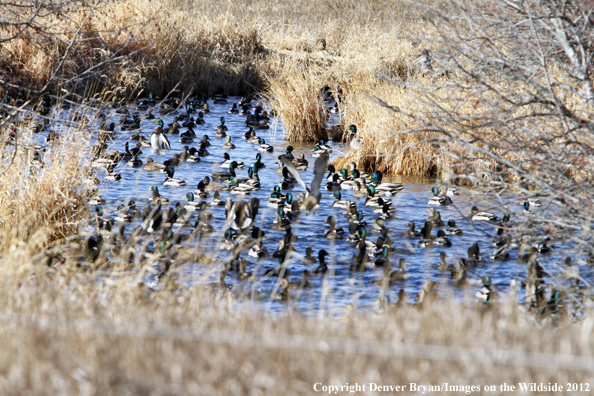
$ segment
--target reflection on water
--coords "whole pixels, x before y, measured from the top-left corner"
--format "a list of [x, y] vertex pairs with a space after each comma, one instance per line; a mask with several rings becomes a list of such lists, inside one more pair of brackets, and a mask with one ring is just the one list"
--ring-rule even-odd
[[[493, 224], [465, 221], [473, 204], [463, 196], [453, 196], [454, 205], [438, 208], [444, 221], [454, 219], [463, 232], [463, 236], [450, 236], [452, 247], [419, 248], [416, 243], [420, 240], [403, 237], [409, 221], [414, 221], [418, 231], [428, 217], [430, 189], [435, 180], [393, 177], [394, 181], [402, 182], [406, 187], [391, 200], [397, 209], [394, 219], [385, 221], [388, 234], [393, 241], [396, 252], [391, 254], [392, 270], [396, 269], [399, 258], [405, 258], [410, 280], [393, 282], [388, 292], [391, 301], [396, 301], [399, 289], [405, 289], [408, 302], [414, 303], [414, 297], [426, 280], [437, 282], [440, 296], [452, 295], [457, 299], [481, 289], [475, 281], [485, 274], [490, 274], [496, 287], [503, 292], [508, 291], [510, 279], [515, 276], [525, 277], [526, 265], [516, 263], [517, 249], [510, 252], [512, 258], [503, 262], [495, 262], [487, 259], [494, 249], [491, 245], [496, 229]], [[327, 278], [310, 278], [311, 287], [302, 291], [296, 305], [303, 313], [313, 313], [322, 307], [339, 311], [347, 304], [355, 303], [359, 306], [371, 306], [378, 298], [380, 288], [376, 283], [383, 275], [383, 268], [369, 268], [362, 273], [354, 273], [348, 270], [356, 252], [355, 245], [343, 240], [329, 240], [323, 237], [326, 226], [322, 223], [330, 214], [337, 217], [337, 227], [342, 227], [348, 235], [349, 224], [342, 210], [331, 207], [333, 200], [330, 192], [323, 190], [323, 198], [319, 210], [314, 214], [302, 214], [292, 225], [292, 231], [299, 237], [294, 246], [297, 254], [288, 258], [289, 282], [299, 283], [304, 270], [313, 270], [318, 264], [304, 264], [299, 259], [308, 246], [313, 248], [315, 257], [321, 248], [329, 253], [327, 260], [330, 270]], [[122, 161], [116, 168], [115, 172], [121, 172], [122, 180], [117, 182], [102, 181], [99, 187], [101, 196], [106, 200], [105, 209], [113, 219], [116, 207], [127, 198], [135, 199], [139, 208], [150, 202], [150, 186], [157, 185], [161, 194], [173, 204], [186, 202], [186, 193], [195, 190], [198, 183], [224, 160], [222, 145], [225, 140], [213, 137], [220, 118], [224, 116], [236, 149], [228, 151], [232, 159], [244, 162], [246, 167], [238, 171], [238, 177], [247, 177], [247, 168], [254, 162], [258, 146], [240, 138], [249, 129], [244, 126], [245, 116], [226, 112], [240, 98], [230, 98], [228, 104], [210, 104], [211, 113], [205, 114], [205, 124], [194, 127], [197, 137], [191, 147], [195, 147], [203, 134], [209, 134], [212, 145], [207, 149], [211, 154], [198, 163], [186, 162], [175, 169], [175, 177], [187, 181], [186, 187], [163, 186], [166, 174], [158, 172], [147, 172], [142, 167], [133, 169]], [[256, 197], [261, 200], [260, 210], [255, 224], [267, 233], [263, 242], [272, 253], [285, 232], [271, 229], [277, 210], [267, 206], [267, 197], [281, 178], [275, 171], [278, 165], [277, 156], [284, 152], [289, 143], [283, 140], [282, 124], [275, 119], [270, 130], [256, 130], [257, 134], [274, 146], [274, 153], [262, 153], [262, 160], [267, 167], [259, 172], [262, 188], [246, 198]], [[278, 266], [278, 259], [266, 258], [257, 261], [243, 252], [241, 256], [251, 261], [250, 269], [259, 274], [256, 282], [247, 284], [235, 278], [234, 272], [230, 272], [226, 279], [238, 295], [243, 290], [247, 296], [266, 299], [278, 285], [275, 277], [263, 278], [264, 271]], [[448, 262], [453, 265], [461, 258], [466, 258], [468, 247], [478, 241], [485, 262], [468, 272], [468, 287], [451, 286], [450, 273], [438, 269], [440, 252], [446, 252]], [[213, 256], [220, 256], [220, 263], [229, 257], [227, 252], [219, 251], [218, 244], [222, 241], [225, 210], [223, 206], [209, 207], [213, 217], [212, 224], [217, 231], [205, 239], [184, 241], [183, 245], [189, 249], [197, 245], [211, 249]], [[183, 265], [181, 283], [206, 282], [217, 283], [221, 265], [190, 264]], [[172, 150], [157, 151], [145, 147], [139, 157], [144, 163], [149, 158], [161, 163], [183, 150], [178, 135], [168, 135]], [[353, 200], [363, 212], [368, 225], [368, 239], [375, 242], [379, 234], [370, 227], [377, 217], [372, 207], [364, 206], [364, 198], [355, 198], [352, 190], [342, 191], [343, 199]], [[315, 160], [311, 155], [312, 144], [291, 143], [295, 155], [304, 153], [309, 163], [309, 169], [300, 173], [309, 186]], [[125, 143], [133, 132], [121, 132], [118, 127], [109, 151], [123, 151]], [[141, 132], [147, 139], [156, 126], [156, 122], [142, 119]], [[269, 306], [272, 311], [287, 307], [286, 303], [271, 300]], [[334, 151], [331, 158], [348, 149], [333, 142]], [[37, 135], [38, 144], [45, 144], [47, 130]], [[126, 234], [139, 225], [140, 221], [127, 224]], [[295, 197], [303, 189], [297, 184], [290, 190]], [[173, 121], [174, 115], [162, 117], [166, 125]], [[117, 121], [120, 116], [111, 112], [109, 121]], [[517, 213], [512, 214], [512, 219], [519, 218], [521, 206], [517, 205]], [[191, 224], [195, 222], [198, 212], [193, 212]], [[221, 198], [231, 195], [224, 191]], [[135, 141], [130, 141], [130, 146], [134, 147]]]

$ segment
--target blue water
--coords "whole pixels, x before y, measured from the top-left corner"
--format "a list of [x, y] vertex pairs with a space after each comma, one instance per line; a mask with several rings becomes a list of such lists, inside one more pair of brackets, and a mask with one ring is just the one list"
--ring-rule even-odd
[[[391, 199], [397, 211], [394, 219], [386, 220], [386, 226], [398, 252], [390, 255], [393, 272], [401, 257], [405, 257], [410, 280], [391, 283], [388, 294], [391, 301], [398, 301], [397, 293], [402, 288], [406, 291], [407, 301], [414, 304], [414, 297], [425, 281], [434, 281], [439, 285], [438, 292], [442, 297], [450, 296], [461, 299], [471, 296], [483, 286], [473, 282], [488, 273], [500, 293], [506, 294], [512, 277], [523, 278], [526, 274], [526, 264], [516, 263], [517, 249], [510, 251], [511, 258], [503, 262], [490, 261], [488, 257], [495, 248], [490, 245], [497, 229], [493, 223], [466, 221], [473, 203], [463, 195], [453, 196], [454, 205], [438, 208], [445, 223], [452, 218], [464, 232], [464, 236], [448, 236], [454, 246], [429, 249], [417, 247], [419, 238], [403, 238], [409, 221], [414, 221], [419, 231], [428, 216], [430, 189], [437, 180], [416, 178], [385, 177], [384, 181], [402, 182], [405, 186], [401, 192]], [[315, 258], [319, 249], [325, 249], [329, 254], [327, 261], [330, 271], [325, 278], [310, 277], [311, 287], [299, 293], [295, 290], [291, 304], [272, 299], [271, 292], [278, 288], [277, 277], [261, 278], [264, 272], [278, 265], [278, 259], [268, 258], [258, 260], [248, 257], [246, 250], [241, 255], [251, 262], [250, 271], [256, 271], [259, 275], [256, 282], [247, 284], [235, 278], [235, 272], [230, 272], [226, 279], [233, 293], [266, 301], [267, 306], [273, 311], [281, 310], [292, 304], [304, 313], [314, 313], [321, 309], [339, 311], [349, 304], [355, 304], [360, 307], [370, 307], [377, 300], [380, 290], [375, 282], [383, 276], [383, 268], [369, 268], [361, 274], [347, 270], [356, 252], [355, 245], [343, 240], [329, 240], [323, 237], [326, 226], [322, 223], [330, 214], [337, 217], [337, 227], [342, 227], [347, 235], [349, 225], [341, 209], [332, 208], [331, 192], [323, 190], [323, 198], [316, 214], [303, 214], [292, 224], [292, 230], [299, 238], [294, 246], [298, 254], [304, 254], [307, 247], [313, 247]], [[150, 201], [151, 186], [157, 185], [161, 194], [169, 199], [172, 206], [177, 202], [186, 203], [185, 193], [195, 190], [198, 183], [223, 161], [223, 152], [228, 151], [233, 160], [242, 161], [247, 165], [237, 172], [239, 177], [247, 177], [247, 169], [255, 160], [258, 146], [240, 138], [249, 129], [244, 126], [245, 116], [226, 112], [235, 103], [241, 98], [228, 98], [228, 104], [209, 104], [211, 112], [204, 115], [205, 124], [194, 127], [197, 137], [194, 144], [181, 144], [178, 135], [168, 135], [172, 150], [155, 151], [150, 148], [142, 148], [143, 153], [139, 157], [144, 163], [149, 156], [156, 162], [162, 162], [181, 152], [184, 145], [195, 146], [204, 133], [210, 136], [209, 156], [205, 157], [198, 163], [186, 162], [175, 169], [175, 177], [187, 181], [186, 187], [163, 186], [166, 175], [160, 172], [148, 172], [141, 168], [132, 168], [122, 161], [116, 168], [116, 172], [121, 172], [122, 180], [117, 182], [105, 181], [101, 169], [95, 172], [100, 179], [99, 194], [108, 202], [103, 206], [108, 217], [115, 217], [115, 208], [127, 199], [134, 199], [139, 210]], [[282, 178], [275, 171], [278, 165], [278, 157], [289, 144], [295, 148], [294, 155], [305, 153], [310, 168], [300, 173], [308, 186], [313, 176], [312, 144], [290, 143], [285, 141], [282, 123], [273, 117], [270, 130], [256, 130], [257, 135], [262, 137], [275, 148], [274, 153], [262, 153], [262, 160], [267, 167], [259, 172], [262, 188], [248, 196], [240, 198], [223, 191], [220, 198], [231, 196], [233, 200], [257, 197], [261, 202], [256, 225], [266, 232], [264, 243], [271, 254], [285, 232], [270, 229], [277, 209], [267, 207], [267, 197]], [[465, 259], [467, 248], [478, 241], [484, 260], [482, 264], [468, 272], [469, 286], [463, 288], [451, 286], [450, 273], [437, 270], [440, 252], [446, 252], [448, 263], [455, 264], [461, 256]], [[183, 242], [183, 246], [191, 250], [197, 246], [204, 248], [221, 262], [229, 258], [229, 253], [218, 249], [218, 243], [222, 241], [225, 210], [222, 206], [208, 208], [214, 217], [213, 225], [217, 231], [204, 239]], [[179, 284], [217, 283], [221, 264], [211, 265], [184, 263], [181, 268]], [[353, 200], [364, 213], [370, 240], [375, 242], [379, 234], [372, 230], [371, 225], [377, 217], [372, 208], [364, 206], [364, 198], [355, 198], [352, 190], [343, 190], [342, 199]], [[298, 283], [304, 270], [314, 270], [319, 264], [306, 265], [295, 256], [288, 259], [289, 281]], [[229, 135], [236, 146], [234, 150], [223, 150], [221, 146], [226, 140], [213, 137], [221, 116], [225, 117]], [[115, 137], [108, 151], [124, 151], [124, 143], [128, 140], [131, 148], [137, 143], [127, 139], [133, 132], [120, 131], [118, 125]], [[510, 197], [508, 209], [512, 210], [512, 221], [520, 221], [523, 215], [517, 197]], [[141, 134], [148, 139], [157, 122], [142, 119]], [[330, 159], [349, 149], [338, 143], [329, 143], [334, 149]], [[121, 117], [110, 109], [105, 111], [114, 123]], [[46, 131], [36, 135], [38, 144], [45, 144]], [[146, 275], [145, 281], [158, 288], [154, 276]], [[295, 198], [302, 188], [297, 184], [290, 190]], [[172, 123], [175, 115], [163, 116], [165, 125]], [[126, 235], [140, 223], [127, 223]], [[550, 262], [556, 262], [562, 255], [548, 255]], [[198, 212], [193, 212], [191, 224], [195, 222]], [[130, 113], [135, 112], [135, 105], [129, 105]], [[60, 116], [67, 117], [68, 111], [63, 111]], [[56, 122], [53, 127], [59, 129], [61, 124]], [[434, 227], [432, 234], [436, 235], [438, 228]]]

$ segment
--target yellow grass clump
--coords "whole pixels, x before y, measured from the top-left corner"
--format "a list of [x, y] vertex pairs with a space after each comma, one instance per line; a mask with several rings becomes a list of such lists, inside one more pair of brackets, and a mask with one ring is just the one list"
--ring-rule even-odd
[[[70, 235], [75, 231], [85, 206], [82, 200], [81, 184], [85, 176], [83, 161], [86, 145], [88, 141], [85, 137], [85, 131], [72, 128], [59, 133], [59, 142], [50, 145], [45, 153], [36, 149], [31, 143], [31, 129], [27, 127], [27, 122], [20, 122], [16, 140], [9, 140], [1, 148], [2, 173], [0, 177], [0, 249], [16, 249], [28, 243], [34, 249], [46, 245], [53, 240]], [[34, 152], [40, 153], [42, 163], [34, 161]]]

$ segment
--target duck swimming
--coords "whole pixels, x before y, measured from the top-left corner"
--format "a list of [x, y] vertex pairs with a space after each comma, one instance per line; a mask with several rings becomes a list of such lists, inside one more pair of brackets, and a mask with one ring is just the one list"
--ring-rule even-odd
[[163, 184], [163, 185], [172, 186], [185, 186], [186, 182], [183, 180], [178, 178], [174, 178], [174, 169], [173, 167], [169, 167], [165, 170], [168, 176], [165, 180]]

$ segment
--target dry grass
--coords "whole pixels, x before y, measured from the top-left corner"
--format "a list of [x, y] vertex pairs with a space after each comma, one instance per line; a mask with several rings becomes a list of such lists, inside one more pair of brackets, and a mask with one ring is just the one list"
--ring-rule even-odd
[[[332, 385], [377, 383], [387, 385], [429, 384], [484, 385], [514, 384], [533, 381], [547, 383], [588, 382], [591, 374], [587, 371], [565, 369], [577, 359], [568, 360], [565, 355], [592, 356], [594, 346], [591, 335], [592, 317], [580, 324], [553, 329], [534, 322], [522, 312], [503, 303], [491, 308], [471, 308], [453, 303], [438, 303], [420, 310], [413, 307], [391, 307], [382, 314], [341, 314], [337, 317], [307, 318], [296, 313], [273, 316], [219, 291], [211, 292], [199, 286], [153, 292], [135, 283], [132, 276], [123, 275], [118, 282], [93, 282], [85, 272], [49, 269], [43, 264], [14, 261], [22, 266], [18, 277], [14, 277], [14, 266], [8, 266], [0, 277], [0, 318], [0, 392], [4, 395], [81, 394], [96, 395], [276, 394], [311, 394], [315, 382]], [[516, 354], [510, 361], [498, 360], [502, 349]], [[538, 367], [546, 355], [548, 368]], [[450, 348], [440, 352], [436, 345]]]
[[18, 150], [11, 165], [15, 148], [14, 144], [6, 144], [2, 149], [2, 169], [6, 171], [0, 176], [0, 220], [1, 250], [19, 248], [27, 242], [35, 249], [45, 245], [55, 239], [72, 234], [77, 226], [80, 214], [85, 209], [80, 189], [85, 173], [82, 164], [87, 141], [84, 137], [88, 132], [83, 130], [71, 128], [61, 132], [59, 144], [50, 145], [45, 153], [40, 152], [44, 165], [40, 167], [32, 161], [35, 150], [31, 144], [31, 132], [26, 122], [20, 124], [17, 142]]
[[290, 141], [312, 141], [327, 140], [326, 124], [327, 118], [319, 79], [314, 75], [294, 66], [288, 71], [282, 70], [283, 78], [269, 76], [267, 79], [268, 83], [268, 93], [267, 98], [270, 104], [282, 121], [284, 127], [286, 139]]

